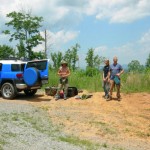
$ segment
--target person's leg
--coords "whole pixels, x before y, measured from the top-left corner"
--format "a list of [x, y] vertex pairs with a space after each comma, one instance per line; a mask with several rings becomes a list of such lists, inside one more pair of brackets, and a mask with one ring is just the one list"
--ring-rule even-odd
[[109, 81], [108, 83], [107, 81], [105, 84], [105, 88], [106, 92], [105, 90], [106, 96], [107, 100], [109, 97], [110, 85]]
[[67, 99], [68, 89], [68, 83], [67, 83], [65, 84], [64, 85], [64, 99], [66, 100]]
[[60, 92], [62, 89], [63, 85], [61, 84], [59, 84], [58, 87], [57, 92], [55, 96], [55, 98], [57, 101], [60, 97]]
[[105, 93], [103, 97], [105, 97], [107, 93], [106, 88], [106, 82], [103, 81], [102, 85], [104, 92]]
[[111, 100], [112, 98], [112, 94], [114, 86], [114, 81], [112, 80], [110, 80], [110, 85], [109, 96]]
[[116, 95], [119, 100], [120, 98], [120, 84], [115, 86], [117, 87], [117, 94]]

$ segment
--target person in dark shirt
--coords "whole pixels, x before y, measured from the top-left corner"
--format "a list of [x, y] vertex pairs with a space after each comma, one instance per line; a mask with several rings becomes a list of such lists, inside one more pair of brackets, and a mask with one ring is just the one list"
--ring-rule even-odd
[[121, 65], [119, 64], [118, 63], [118, 58], [115, 56], [113, 59], [113, 64], [110, 65], [110, 67], [108, 75], [110, 78], [110, 90], [109, 97], [110, 101], [112, 98], [112, 94], [114, 86], [116, 85], [117, 90], [117, 94], [116, 95], [118, 100], [120, 100], [120, 77], [123, 72], [124, 74], [124, 71]]
[[105, 94], [103, 97], [107, 99], [109, 98], [109, 92], [110, 86], [108, 78], [108, 73], [110, 68], [108, 67], [110, 67], [109, 62], [109, 61], [107, 58], [105, 61], [105, 65], [103, 69], [103, 87]]

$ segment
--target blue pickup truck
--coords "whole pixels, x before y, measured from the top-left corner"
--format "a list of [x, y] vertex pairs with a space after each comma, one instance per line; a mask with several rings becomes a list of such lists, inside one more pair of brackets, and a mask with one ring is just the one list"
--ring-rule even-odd
[[44, 84], [48, 83], [48, 67], [49, 61], [46, 59], [41, 60], [27, 61], [27, 62], [19, 60], [0, 60], [0, 90], [1, 94], [4, 99], [13, 99], [19, 92], [24, 91], [25, 94], [29, 96], [33, 96], [37, 91], [38, 88], [39, 90], [42, 86]]

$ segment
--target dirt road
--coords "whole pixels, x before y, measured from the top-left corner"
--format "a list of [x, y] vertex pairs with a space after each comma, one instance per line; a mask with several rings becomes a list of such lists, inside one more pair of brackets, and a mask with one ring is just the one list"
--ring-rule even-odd
[[[90, 94], [94, 95], [90, 98], [85, 100], [78, 100], [73, 97], [66, 100], [55, 101], [53, 97], [45, 95], [44, 96], [45, 92], [37, 94], [34, 98], [27, 98], [23, 95], [18, 96], [16, 100], [9, 101], [10, 103], [14, 103], [29, 104], [39, 107], [46, 110], [48, 112], [53, 124], [59, 126], [63, 131], [65, 133], [72, 136], [78, 137], [81, 139], [85, 139], [91, 141], [95, 143], [105, 143], [105, 147], [109, 149], [109, 147], [113, 147], [117, 150], [122, 150], [126, 149], [131, 150], [148, 150], [150, 147], [150, 94], [148, 93], [123, 94], [120, 102], [115, 99], [108, 101], [102, 98], [102, 93], [99, 92]], [[81, 95], [88, 92], [85, 91], [79, 95]], [[3, 99], [0, 99], [0, 103], [4, 101]]]

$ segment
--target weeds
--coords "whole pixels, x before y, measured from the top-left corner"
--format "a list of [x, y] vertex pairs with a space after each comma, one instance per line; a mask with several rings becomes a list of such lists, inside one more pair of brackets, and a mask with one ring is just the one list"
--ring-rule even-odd
[[[121, 77], [121, 92], [129, 93], [140, 92], [149, 92], [150, 90], [150, 78], [149, 74], [145, 72], [146, 73], [124, 73]], [[71, 72], [71, 74], [69, 78], [69, 86], [74, 86], [78, 88], [79, 89], [84, 89], [90, 91], [88, 92], [92, 92], [103, 91], [102, 84], [102, 72], [96, 74], [92, 77], [88, 76], [84, 73], [84, 70], [80, 71]], [[56, 71], [52, 70], [50, 70], [49, 73], [49, 84], [45, 86], [57, 86], [58, 84], [59, 78], [57, 75]]]

